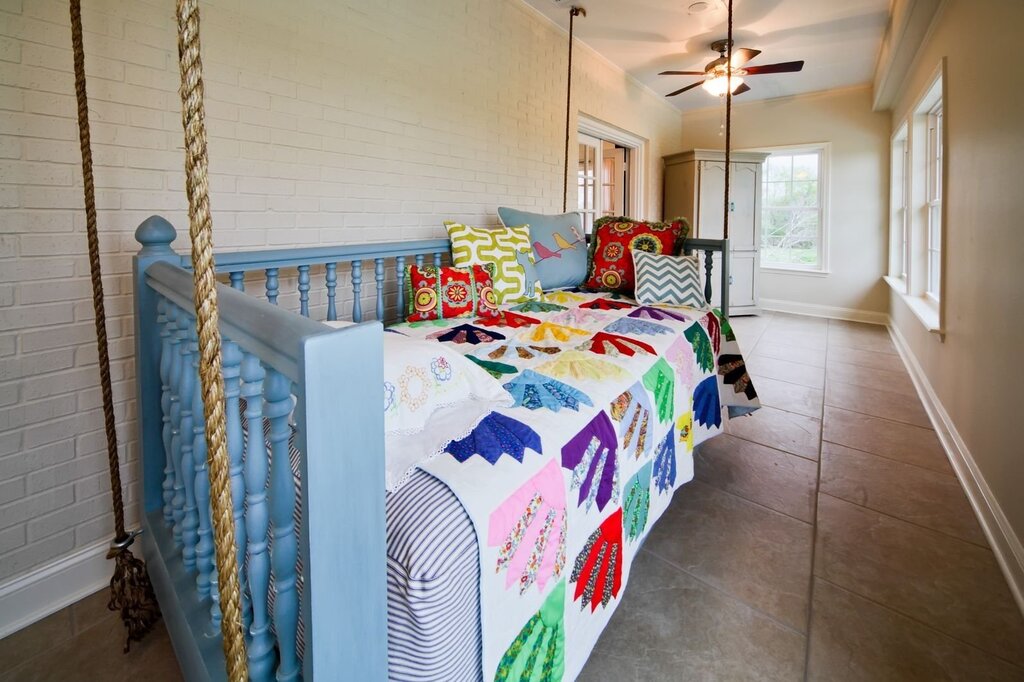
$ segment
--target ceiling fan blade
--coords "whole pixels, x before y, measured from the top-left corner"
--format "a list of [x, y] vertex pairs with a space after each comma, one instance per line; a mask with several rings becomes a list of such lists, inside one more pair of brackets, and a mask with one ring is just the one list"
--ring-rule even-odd
[[755, 57], [759, 55], [762, 51], [746, 48], [740, 48], [733, 51], [731, 63], [732, 67], [741, 67]]
[[700, 86], [704, 81], [699, 81], [675, 91], [667, 94], [666, 97], [670, 97], [675, 96], [693, 88]]
[[670, 70], [661, 72], [657, 75], [704, 75], [704, 71], [676, 71]]
[[733, 92], [733, 96], [736, 96], [752, 89], [745, 83], [743, 83]]
[[786, 62], [759, 66], [747, 67], [744, 69], [748, 75], [768, 74], [792, 72], [798, 72], [802, 70], [805, 61], [801, 60], [799, 61]]

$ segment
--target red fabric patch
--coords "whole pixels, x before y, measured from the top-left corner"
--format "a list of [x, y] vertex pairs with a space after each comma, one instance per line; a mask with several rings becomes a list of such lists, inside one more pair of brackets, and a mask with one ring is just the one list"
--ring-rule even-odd
[[680, 220], [671, 223], [643, 222], [618, 219], [596, 222], [592, 239], [589, 276], [583, 287], [595, 291], [609, 291], [632, 293], [635, 283], [635, 275], [631, 251], [638, 249], [650, 253], [675, 255], [677, 244], [686, 234], [686, 224]]
[[541, 324], [539, 319], [523, 315], [510, 311], [500, 311], [496, 317], [482, 318], [474, 321], [478, 324], [489, 327], [496, 326], [517, 328], [537, 324]]
[[495, 318], [499, 316], [491, 275], [488, 269], [481, 265], [473, 265], [467, 268], [424, 266], [408, 266], [407, 278], [408, 288], [408, 322], [415, 322], [476, 316], [484, 318]]

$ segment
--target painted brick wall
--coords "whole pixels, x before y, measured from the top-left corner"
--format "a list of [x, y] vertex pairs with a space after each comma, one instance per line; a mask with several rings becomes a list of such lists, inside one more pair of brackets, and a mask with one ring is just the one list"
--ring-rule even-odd
[[[443, 218], [494, 225], [500, 203], [550, 212], [561, 208], [566, 36], [518, 0], [271, 1], [211, 0], [204, 4], [203, 39], [216, 244], [223, 249], [411, 239], [443, 236]], [[63, 0], [0, 0], [0, 473], [0, 589], [5, 582], [109, 536], [111, 527], [85, 240], [67, 5]], [[173, 3], [165, 0], [89, 0], [83, 17], [113, 377], [128, 502], [134, 501], [137, 468], [130, 273], [134, 228], [147, 216], [159, 212], [184, 232], [183, 160]], [[586, 48], [576, 50], [575, 109], [647, 138], [646, 214], [660, 214], [661, 155], [680, 151], [681, 120], [678, 113]]]

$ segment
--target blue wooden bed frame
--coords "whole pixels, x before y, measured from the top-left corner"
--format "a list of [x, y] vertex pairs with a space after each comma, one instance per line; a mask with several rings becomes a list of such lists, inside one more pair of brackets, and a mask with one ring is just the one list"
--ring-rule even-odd
[[[420, 241], [224, 253], [216, 254], [217, 271], [231, 283], [218, 286], [231, 479], [250, 675], [252, 680], [383, 680], [387, 678], [383, 370], [386, 265], [393, 260], [397, 285], [397, 310], [403, 310], [405, 262], [440, 264], [450, 251], [447, 238]], [[225, 679], [211, 529], [202, 404], [197, 386], [198, 355], [190, 260], [170, 248], [177, 232], [165, 219], [154, 215], [139, 226], [135, 236], [142, 247], [134, 259], [135, 325], [143, 552], [182, 672], [188, 681]], [[323, 267], [327, 320], [338, 319], [338, 264], [348, 265], [353, 292], [351, 319], [358, 324], [336, 330], [310, 318], [311, 269]], [[728, 240], [689, 240], [684, 249], [705, 253], [705, 298], [712, 300], [711, 254], [722, 252], [720, 286], [723, 313], [728, 314]], [[296, 313], [278, 306], [282, 269], [295, 272], [300, 310]], [[371, 263], [376, 295], [375, 320], [363, 321], [363, 263]], [[298, 534], [293, 520], [297, 493], [288, 454], [292, 437], [300, 456], [301, 512]], [[243, 398], [247, 423], [269, 423], [269, 438], [246, 438], [240, 411]], [[247, 272], [263, 275], [266, 300], [244, 293]], [[274, 581], [272, 607], [267, 601]]]

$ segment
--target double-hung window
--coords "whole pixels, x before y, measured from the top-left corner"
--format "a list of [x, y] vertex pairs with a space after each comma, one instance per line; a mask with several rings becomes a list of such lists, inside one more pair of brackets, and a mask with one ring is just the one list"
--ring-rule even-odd
[[943, 60], [915, 105], [908, 110], [892, 139], [891, 162], [890, 260], [888, 281], [927, 328], [941, 334], [944, 327], [943, 277], [944, 240], [947, 229], [943, 223], [945, 121], [943, 76], [946, 64]]
[[927, 219], [927, 259], [926, 263], [927, 273], [926, 294], [938, 300], [940, 293], [942, 239], [942, 130], [943, 118], [942, 103], [941, 99], [928, 111], [926, 120], [927, 126], [926, 149], [927, 168], [926, 189]]
[[825, 208], [827, 160], [826, 147], [822, 145], [785, 149], [773, 149], [764, 163], [762, 188], [761, 267], [816, 271], [825, 270], [826, 241]]

